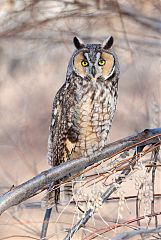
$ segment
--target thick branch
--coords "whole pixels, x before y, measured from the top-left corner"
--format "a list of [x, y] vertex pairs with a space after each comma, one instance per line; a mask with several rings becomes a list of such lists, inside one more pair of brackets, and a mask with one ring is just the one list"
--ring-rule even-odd
[[70, 176], [75, 174], [90, 166], [103, 160], [109, 158], [118, 152], [123, 150], [127, 150], [127, 148], [131, 148], [135, 146], [142, 146], [150, 144], [159, 142], [159, 137], [161, 133], [161, 128], [157, 128], [159, 129], [155, 129], [149, 130], [147, 129], [142, 132], [130, 137], [125, 138], [110, 144], [104, 148], [103, 148], [101, 152], [94, 156], [90, 157], [85, 157], [78, 159], [69, 161], [58, 166], [50, 169], [43, 172], [26, 182], [12, 189], [6, 193], [0, 196], [0, 214], [12, 206], [16, 205], [33, 196], [37, 194], [47, 188], [51, 182], [54, 182], [65, 177], [69, 178]]

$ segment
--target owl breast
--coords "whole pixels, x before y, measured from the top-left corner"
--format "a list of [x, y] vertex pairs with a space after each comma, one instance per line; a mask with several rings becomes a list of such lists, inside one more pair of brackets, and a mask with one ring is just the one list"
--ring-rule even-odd
[[[116, 94], [116, 89], [112, 91], [112, 84], [110, 82], [107, 88], [104, 83], [92, 82], [85, 88], [81, 86], [77, 87], [77, 97], [78, 101], [75, 107], [75, 111], [78, 117], [77, 121], [79, 129], [78, 141], [72, 154], [72, 158], [76, 158], [82, 156], [88, 156], [92, 154], [97, 151], [101, 150], [107, 143], [107, 138], [114, 114], [116, 106], [117, 95]], [[111, 88], [110, 85], [111, 84]]]

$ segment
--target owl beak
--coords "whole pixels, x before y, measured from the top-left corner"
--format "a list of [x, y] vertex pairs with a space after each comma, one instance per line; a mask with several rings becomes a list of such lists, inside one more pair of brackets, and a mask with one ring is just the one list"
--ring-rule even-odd
[[92, 66], [91, 71], [92, 76], [95, 78], [96, 74], [96, 70], [95, 66]]

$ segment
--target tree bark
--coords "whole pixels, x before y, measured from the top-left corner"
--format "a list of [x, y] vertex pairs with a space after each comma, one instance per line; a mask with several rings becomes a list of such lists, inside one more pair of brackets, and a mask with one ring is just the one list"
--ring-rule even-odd
[[143, 146], [156, 143], [160, 143], [161, 127], [157, 129], [147, 129], [142, 132], [126, 138], [117, 141], [108, 145], [99, 153], [94, 156], [87, 157], [83, 157], [79, 159], [71, 160], [58, 166], [42, 172], [36, 176], [29, 180], [23, 183], [0, 196], [0, 215], [6, 210], [11, 207], [17, 205], [22, 202], [41, 192], [49, 187], [49, 184], [56, 181], [64, 178], [68, 178], [94, 164], [102, 161], [111, 157], [115, 154], [121, 151], [127, 150], [136, 146]]

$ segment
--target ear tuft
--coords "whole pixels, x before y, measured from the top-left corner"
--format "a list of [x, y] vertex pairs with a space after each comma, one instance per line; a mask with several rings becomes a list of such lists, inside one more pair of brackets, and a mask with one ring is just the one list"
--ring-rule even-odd
[[76, 36], [73, 38], [73, 42], [75, 46], [78, 50], [84, 47], [85, 45], [83, 41], [77, 37]]
[[111, 36], [105, 40], [102, 44], [102, 48], [106, 50], [112, 47], [114, 40], [115, 39]]

